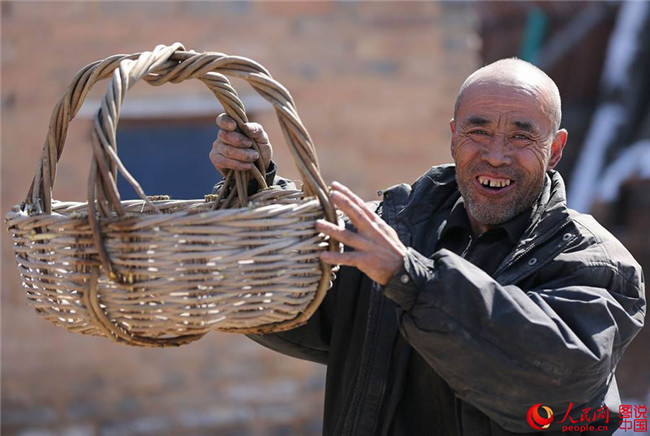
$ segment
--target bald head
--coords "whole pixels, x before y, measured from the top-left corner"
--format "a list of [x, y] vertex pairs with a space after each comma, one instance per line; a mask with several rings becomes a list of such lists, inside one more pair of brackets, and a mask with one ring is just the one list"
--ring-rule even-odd
[[538, 91], [543, 101], [540, 102], [548, 113], [555, 131], [559, 129], [561, 121], [561, 101], [559, 91], [556, 85], [548, 75], [535, 66], [525, 61], [514, 58], [500, 60], [483, 67], [471, 74], [461, 86], [456, 100], [454, 112], [455, 119], [465, 91], [473, 85], [489, 83], [495, 83], [520, 87], [533, 87]]

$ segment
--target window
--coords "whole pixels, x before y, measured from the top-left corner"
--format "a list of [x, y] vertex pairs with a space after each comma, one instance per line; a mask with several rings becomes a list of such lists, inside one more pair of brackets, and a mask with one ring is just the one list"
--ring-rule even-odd
[[[221, 175], [210, 162], [209, 155], [213, 142], [216, 138], [218, 130], [213, 117], [209, 118], [159, 120], [143, 120], [131, 119], [127, 121], [119, 121], [117, 133], [118, 154], [125, 166], [142, 187], [147, 195], [168, 195], [173, 199], [199, 199], [212, 192], [213, 185], [221, 180]], [[122, 200], [139, 198], [130, 184], [120, 175], [118, 179], [118, 187]]]
[[[215, 121], [217, 115], [224, 111], [212, 96], [179, 95], [175, 96], [162, 95], [158, 96], [128, 96], [121, 110], [117, 128], [117, 142], [118, 154], [122, 162], [148, 195], [168, 195], [173, 199], [202, 199], [205, 194], [211, 194], [214, 185], [223, 178], [209, 161], [209, 153], [218, 133]], [[251, 120], [255, 114], [271, 108], [258, 94], [240, 95]], [[138, 198], [133, 187], [119, 174], [117, 183], [122, 201]], [[87, 100], [83, 105], [78, 116], [82, 118], [93, 118], [100, 104], [99, 100]]]

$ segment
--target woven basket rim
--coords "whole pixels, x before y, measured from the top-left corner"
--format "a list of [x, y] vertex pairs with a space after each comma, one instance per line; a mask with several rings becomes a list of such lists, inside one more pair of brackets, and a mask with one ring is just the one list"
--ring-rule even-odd
[[[280, 210], [291, 209], [298, 207], [304, 207], [312, 203], [316, 203], [318, 208], [322, 209], [322, 204], [316, 196], [305, 196], [305, 197], [292, 199], [292, 202], [279, 203], [274, 199], [252, 200], [247, 207], [234, 207], [227, 209], [218, 209], [214, 210], [208, 209], [211, 205], [203, 199], [183, 199], [153, 200], [152, 203], [156, 205], [195, 205], [195, 207], [187, 208], [170, 212], [163, 212], [164, 215], [172, 217], [185, 215], [202, 214], [207, 217], [224, 215], [223, 216], [241, 215], [265, 208], [272, 208]], [[88, 202], [80, 201], [66, 201], [52, 200], [52, 212], [48, 213], [43, 211], [31, 211], [25, 210], [22, 204], [15, 205], [5, 216], [5, 220], [12, 220], [18, 217], [35, 220], [40, 218], [83, 219], [88, 218]], [[102, 224], [108, 224], [141, 217], [146, 218], [154, 214], [145, 214], [141, 211], [135, 212], [127, 210], [124, 216], [118, 215], [102, 218]], [[121, 200], [122, 206], [134, 207], [147, 204], [140, 199]], [[58, 212], [61, 209], [73, 209]]]

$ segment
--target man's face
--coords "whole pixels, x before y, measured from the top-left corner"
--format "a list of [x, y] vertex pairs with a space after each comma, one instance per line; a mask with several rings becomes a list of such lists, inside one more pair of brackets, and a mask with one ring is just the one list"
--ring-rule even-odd
[[452, 133], [451, 149], [456, 165], [458, 187], [466, 203], [470, 219], [484, 230], [492, 226], [508, 221], [521, 212], [532, 206], [542, 189], [545, 172], [556, 165], [561, 156], [566, 137], [564, 129], [555, 133], [545, 94], [533, 86], [523, 83], [505, 84], [494, 81], [485, 81], [471, 84], [463, 94], [455, 118], [451, 123]]

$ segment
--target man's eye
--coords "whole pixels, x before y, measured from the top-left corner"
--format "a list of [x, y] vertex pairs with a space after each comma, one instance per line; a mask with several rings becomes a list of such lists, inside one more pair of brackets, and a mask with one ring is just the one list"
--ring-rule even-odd
[[519, 141], [530, 140], [530, 137], [526, 135], [522, 134], [515, 134], [517, 135], [513, 135], [512, 139]]
[[485, 130], [481, 129], [478, 129], [470, 131], [470, 134], [477, 135], [481, 135], [481, 136], [485, 135], [489, 135], [489, 133]]

